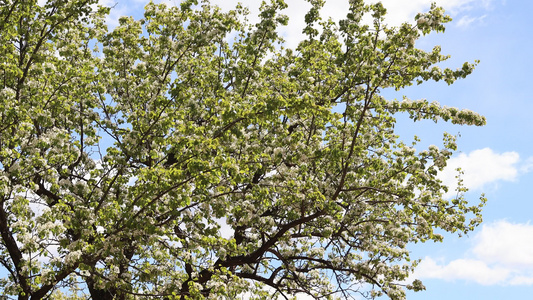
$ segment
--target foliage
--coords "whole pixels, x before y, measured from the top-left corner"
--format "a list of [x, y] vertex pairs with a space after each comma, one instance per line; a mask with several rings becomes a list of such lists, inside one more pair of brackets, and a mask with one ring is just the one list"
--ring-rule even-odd
[[[399, 89], [429, 80], [450, 83], [471, 73], [474, 65], [467, 63], [457, 70], [441, 69], [436, 65], [447, 59], [438, 46], [428, 52], [415, 48], [416, 39], [433, 31], [441, 31], [450, 19], [438, 6], [416, 17], [416, 23], [387, 28], [384, 23], [385, 9], [379, 4], [365, 5], [359, 0], [353, 0], [346, 18], [337, 24], [318, 15], [323, 1], [311, 0], [313, 7], [306, 16], [305, 38], [296, 49], [285, 49], [276, 28], [289, 22], [280, 12], [287, 5], [281, 0], [262, 5], [258, 24], [246, 24], [242, 6], [226, 13], [206, 2], [184, 1], [175, 8], [149, 3], [141, 20], [123, 17], [117, 27], [108, 32], [104, 19], [108, 8], [95, 8], [95, 0], [51, 0], [41, 7], [34, 1], [3, 0], [0, 9], [0, 261], [4, 270], [0, 285], [3, 294], [20, 299], [63, 298], [89, 293], [93, 299], [128, 299], [154, 297], [169, 299], [231, 299], [247, 293], [258, 299], [306, 293], [318, 298], [388, 295], [391, 299], [404, 299], [404, 281], [418, 263], [410, 260], [405, 244], [443, 239], [435, 230], [466, 233], [479, 224], [481, 204], [470, 206], [463, 197], [463, 186], [452, 201], [443, 197], [447, 189], [436, 176], [456, 148], [455, 137], [444, 134], [444, 147], [418, 151], [401, 141], [394, 132], [395, 114], [406, 112], [415, 121], [425, 119], [450, 121], [456, 124], [483, 125], [486, 119], [470, 111], [447, 107], [424, 100], [387, 100], [379, 94], [385, 88]], [[424, 286], [417, 280], [406, 288], [420, 290]], [[367, 26], [361, 18], [370, 14], [374, 22]]]

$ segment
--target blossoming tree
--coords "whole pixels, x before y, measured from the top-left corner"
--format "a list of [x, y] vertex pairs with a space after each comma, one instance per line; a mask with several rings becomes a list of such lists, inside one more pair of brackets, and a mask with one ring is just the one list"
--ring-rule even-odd
[[[443, 80], [449, 84], [471, 73], [474, 65], [467, 63], [457, 70], [441, 69], [435, 65], [446, 59], [438, 46], [428, 52], [415, 48], [418, 37], [443, 28], [450, 19], [438, 6], [416, 16], [414, 23], [391, 28], [384, 24], [385, 9], [379, 4], [365, 5], [361, 0], [351, 0], [346, 18], [337, 23], [320, 19], [321, 0], [310, 0], [312, 7], [306, 16], [305, 38], [296, 49], [285, 49], [276, 28], [289, 22], [280, 12], [287, 5], [281, 0], [262, 5], [258, 24], [247, 25], [242, 6], [226, 13], [206, 2], [187, 0], [174, 7], [149, 3], [141, 20], [123, 16], [118, 26], [109, 32], [104, 21], [108, 8], [95, 8], [95, 0], [51, 0], [41, 6], [35, 1], [3, 0], [0, 9], [0, 265], [0, 291], [10, 299], [73, 298], [88, 295], [93, 299], [233, 299], [241, 294], [254, 299], [287, 298], [301, 293], [323, 298], [387, 295], [390, 299], [405, 299], [405, 289], [423, 290], [422, 282], [404, 283], [418, 262], [410, 259], [406, 244], [443, 239], [434, 229], [462, 233], [472, 230], [481, 220], [480, 209], [485, 200], [469, 206], [460, 187], [455, 199], [444, 198], [447, 188], [436, 176], [456, 148], [455, 137], [445, 134], [442, 148], [417, 149], [402, 142], [394, 131], [396, 113], [405, 112], [415, 121], [424, 119], [449, 121], [456, 124], [483, 125], [486, 119], [470, 111], [441, 106], [435, 102], [385, 99], [379, 92], [386, 88], [400, 89], [429, 80]], [[364, 14], [373, 17], [370, 25], [361, 21]]]

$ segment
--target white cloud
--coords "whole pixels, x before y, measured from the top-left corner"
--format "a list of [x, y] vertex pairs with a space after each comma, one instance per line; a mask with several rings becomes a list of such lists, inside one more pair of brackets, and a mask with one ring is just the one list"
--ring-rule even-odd
[[527, 268], [533, 271], [533, 225], [527, 224], [515, 224], [504, 221], [499, 221], [492, 224], [484, 225], [481, 230], [476, 236], [476, 245], [472, 251], [480, 258], [490, 263], [496, 263], [515, 268]]
[[500, 221], [490, 224], [484, 225], [480, 232], [474, 238], [475, 245], [468, 253], [473, 254], [473, 258], [461, 258], [446, 263], [442, 260], [435, 260], [430, 257], [425, 257], [412, 277], [423, 279], [440, 279], [448, 281], [461, 280], [472, 281], [482, 285], [494, 285], [529, 286], [533, 285], [533, 225], [528, 224], [515, 224], [504, 221]]
[[485, 15], [478, 17], [472, 17], [468, 15], [466, 15], [462, 17], [457, 21], [457, 26], [460, 27], [467, 27], [474, 23], [478, 23], [483, 21], [487, 15]]
[[533, 157], [529, 157], [524, 163], [521, 167], [520, 170], [521, 173], [527, 173], [533, 170]]
[[[394, 26], [406, 21], [412, 21], [415, 15], [420, 12], [428, 10], [434, 1], [440, 6], [444, 7], [450, 13], [454, 15], [475, 9], [487, 10], [491, 8], [493, 0], [399, 0], [379, 0], [387, 8], [388, 14], [388, 21]], [[331, 17], [336, 21], [344, 17], [348, 11], [349, 6], [349, 2], [345, 0], [327, 0], [321, 14], [324, 18]], [[289, 8], [283, 12], [292, 19], [297, 21], [303, 28], [303, 17], [310, 6], [305, 0], [292, 0], [287, 2]], [[211, 2], [227, 10], [234, 8], [239, 0], [216, 0]], [[244, 5], [248, 7], [253, 14], [258, 11], [261, 1], [241, 1]], [[377, 1], [366, 0], [367, 3], [376, 3]]]
[[[491, 9], [494, 0], [380, 0], [388, 10], [387, 19], [388, 24], [395, 26], [407, 21], [413, 21], [414, 16], [420, 12], [427, 11], [434, 1], [440, 6], [444, 7], [453, 17], [457, 17], [466, 11], [471, 12], [477, 10], [485, 11]], [[291, 0], [286, 3], [290, 6], [282, 12], [290, 17], [290, 25], [280, 29], [280, 32], [286, 40], [286, 46], [294, 48], [303, 37], [302, 30], [305, 26], [304, 21], [304, 17], [310, 6], [309, 2], [302, 0]], [[100, 0], [100, 3], [108, 6], [115, 6], [107, 20], [109, 25], [114, 28], [118, 23], [118, 18], [123, 15], [130, 15], [135, 11], [142, 9], [149, 1], [145, 0], [124, 1], [110, 0]], [[334, 20], [337, 21], [345, 17], [349, 7], [349, 1], [345, 0], [327, 0], [322, 11], [322, 16], [325, 20], [330, 17]], [[258, 22], [257, 14], [262, 1], [256, 0], [252, 1], [232, 0], [212, 0], [211, 3], [219, 6], [224, 10], [229, 10], [234, 8], [240, 2], [250, 9], [250, 13], [249, 18], [251, 22]], [[470, 24], [475, 21], [479, 21], [481, 17], [471, 17], [467, 16], [462, 18], [457, 24], [457, 26]], [[180, 0], [157, 0], [154, 2], [163, 3], [170, 5], [176, 5], [180, 3]], [[366, 3], [373, 3], [378, 2], [373, 0], [367, 0]]]
[[[427, 11], [434, 1], [440, 6], [444, 7], [447, 12], [455, 16], [467, 11], [478, 9], [486, 10], [490, 8], [493, 0], [391, 0], [381, 0], [382, 4], [387, 8], [388, 13], [386, 17], [387, 23], [392, 26], [397, 26], [405, 22], [412, 22], [417, 13]], [[305, 25], [304, 18], [310, 6], [309, 2], [302, 0], [287, 0], [288, 8], [282, 12], [290, 17], [290, 22], [288, 26], [280, 29], [280, 32], [286, 40], [286, 46], [293, 48], [297, 46], [298, 42], [304, 38], [302, 31]], [[349, 1], [345, 0], [327, 0], [321, 12], [323, 19], [331, 17], [334, 21], [338, 21], [345, 17], [349, 7]], [[225, 10], [229, 10], [235, 7], [238, 2], [241, 2], [250, 9], [249, 21], [254, 22], [258, 21], [257, 13], [259, 9], [261, 1], [218, 0], [213, 0], [211, 3], [219, 6]], [[461, 19], [457, 26], [464, 26], [479, 20], [479, 17], [468, 17], [471, 19]], [[374, 3], [379, 1], [366, 0], [367, 3]], [[464, 23], [469, 20], [468, 24]]]
[[453, 190], [456, 186], [457, 168], [461, 168], [464, 173], [462, 177], [465, 186], [472, 190], [478, 190], [485, 187], [489, 184], [494, 184], [499, 181], [515, 181], [520, 173], [518, 164], [520, 160], [519, 154], [515, 152], [496, 153], [490, 148], [483, 149], [475, 150], [468, 154], [462, 153], [457, 156], [450, 159], [444, 171], [439, 174], [440, 179]]
[[470, 280], [482, 285], [491, 285], [504, 282], [508, 278], [510, 271], [502, 268], [491, 268], [484, 262], [480, 260], [464, 259], [458, 259], [446, 264], [441, 264], [429, 257], [426, 257], [417, 268], [415, 275], [415, 277], [422, 278], [442, 279], [447, 281], [460, 280]]
[[527, 286], [533, 285], [533, 275], [531, 276], [517, 276], [511, 279], [509, 282], [510, 285], [515, 285], [513, 286], [520, 285], [529, 285]]
[[[386, 19], [389, 25], [396, 26], [404, 22], [412, 22], [417, 13], [427, 11], [433, 2], [443, 7], [453, 16], [457, 15], [465, 11], [476, 9], [488, 10], [491, 6], [492, 0], [392, 0], [380, 0], [388, 12]], [[303, 0], [291, 0], [286, 3], [290, 6], [282, 12], [290, 17], [290, 25], [280, 30], [287, 42], [287, 46], [292, 47], [296, 46], [298, 41], [303, 39], [302, 29], [304, 28], [304, 17], [310, 7], [309, 3]], [[331, 18], [336, 21], [345, 17], [349, 7], [349, 2], [345, 0], [327, 0], [321, 12], [323, 19]], [[257, 14], [261, 1], [247, 1], [242, 3], [250, 9], [250, 21], [257, 22]], [[211, 2], [218, 5], [226, 10], [234, 8], [238, 0], [216, 0]], [[470, 17], [470, 23], [476, 21], [480, 18]], [[373, 3], [378, 2], [366, 0], [367, 3]], [[462, 25], [467, 19], [460, 24]]]

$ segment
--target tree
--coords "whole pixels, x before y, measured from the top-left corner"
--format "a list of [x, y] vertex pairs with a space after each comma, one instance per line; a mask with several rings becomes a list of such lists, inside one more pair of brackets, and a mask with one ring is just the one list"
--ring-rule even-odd
[[[0, 173], [0, 259], [3, 269], [0, 287], [2, 294], [19, 299], [64, 298], [70, 287], [70, 298], [86, 293], [93, 299], [175, 299], [234, 298], [247, 292], [256, 298], [289, 297], [298, 293], [321, 297], [349, 298], [357, 294], [370, 298], [383, 294], [392, 299], [404, 299], [406, 289], [423, 290], [421, 282], [403, 283], [417, 264], [405, 249], [408, 243], [443, 240], [435, 230], [466, 233], [480, 223], [483, 200], [472, 206], [463, 198], [464, 186], [452, 200], [443, 196], [448, 189], [436, 176], [456, 148], [455, 137], [445, 133], [443, 147], [418, 150], [400, 140], [394, 131], [396, 113], [408, 113], [413, 120], [444, 120], [457, 124], [484, 125], [485, 119], [473, 112], [439, 105], [425, 100], [388, 100], [379, 94], [385, 88], [399, 89], [431, 80], [450, 83], [471, 73], [474, 65], [466, 62], [459, 70], [441, 69], [436, 65], [447, 59], [438, 46], [428, 52], [415, 48], [416, 39], [433, 31], [441, 32], [450, 19], [438, 6], [416, 16], [416, 23], [392, 27], [384, 25], [385, 10], [381, 4], [365, 5], [361, 0], [353, 0], [346, 18], [338, 23], [320, 18], [319, 11], [324, 1], [310, 0], [312, 8], [306, 15], [305, 39], [294, 49], [285, 48], [276, 28], [289, 22], [280, 12], [287, 5], [281, 0], [262, 5], [259, 22], [250, 26], [243, 17], [247, 11], [241, 7], [226, 13], [206, 2], [188, 0], [175, 7], [148, 3], [142, 20], [124, 16], [117, 27], [109, 32], [103, 20], [109, 8], [95, 7], [96, 0], [51, 0], [41, 7], [34, 1], [4, 0], [0, 8]], [[367, 26], [362, 20], [363, 15], [372, 15], [373, 23]], [[221, 226], [231, 230], [231, 236], [220, 235]]]

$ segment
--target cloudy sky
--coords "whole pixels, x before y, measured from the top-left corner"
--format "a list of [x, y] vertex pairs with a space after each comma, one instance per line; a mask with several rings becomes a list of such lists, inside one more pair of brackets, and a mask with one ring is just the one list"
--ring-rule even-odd
[[[460, 135], [459, 144], [460, 150], [449, 163], [449, 171], [442, 173], [443, 180], [451, 183], [456, 175], [451, 171], [460, 166], [465, 171], [464, 182], [470, 189], [468, 196], [474, 201], [484, 192], [489, 201], [484, 211], [484, 223], [473, 233], [465, 237], [447, 235], [443, 243], [411, 246], [412, 256], [423, 259], [415, 275], [426, 283], [427, 292], [409, 294], [408, 299], [455, 299], [459, 300], [486, 299], [529, 299], [533, 293], [533, 198], [530, 191], [533, 181], [532, 119], [533, 103], [529, 89], [533, 61], [531, 57], [533, 20], [530, 16], [533, 6], [533, 1], [523, 0], [436, 0], [454, 19], [444, 34], [433, 34], [419, 41], [417, 46], [429, 50], [435, 45], [442, 45], [443, 52], [453, 56], [446, 65], [459, 67], [464, 61], [482, 60], [472, 76], [451, 86], [441, 83], [432, 83], [403, 90], [400, 94], [384, 92], [390, 98], [406, 95], [413, 99], [426, 98], [431, 101], [435, 100], [445, 105], [471, 109], [487, 116], [487, 125], [483, 127], [461, 127], [445, 124], [400, 122], [398, 128], [402, 137], [410, 141], [415, 133], [422, 138], [421, 146], [440, 143], [442, 131]], [[434, 0], [384, 0], [383, 3], [389, 12], [388, 23], [395, 24], [411, 20], [417, 12], [426, 11]], [[306, 3], [300, 0], [286, 0], [289, 6], [285, 13], [291, 17], [291, 26], [283, 30], [288, 46], [294, 46], [299, 40]], [[108, 3], [117, 3], [108, 21], [110, 25], [116, 24], [118, 15], [140, 15], [147, 0], [104, 0]], [[346, 12], [348, 0], [328, 0], [322, 14], [338, 19]], [[233, 7], [237, 1], [217, 0], [212, 2], [227, 8]], [[253, 12], [260, 5], [258, 0], [242, 0]], [[165, 0], [170, 4], [177, 4], [180, 0]]]

